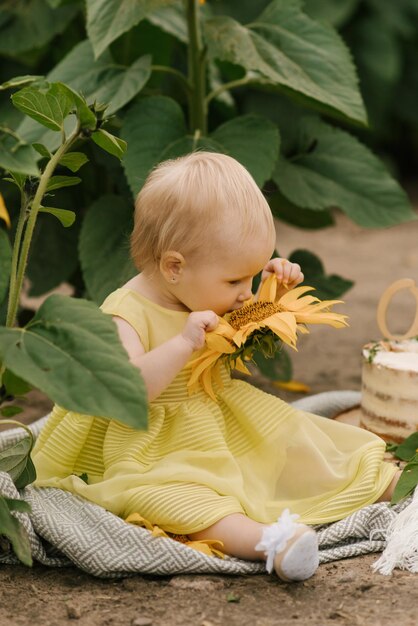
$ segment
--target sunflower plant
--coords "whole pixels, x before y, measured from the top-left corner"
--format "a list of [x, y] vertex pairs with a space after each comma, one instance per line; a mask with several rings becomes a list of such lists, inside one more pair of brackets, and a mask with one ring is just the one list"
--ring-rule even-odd
[[242, 373], [251, 374], [244, 362], [251, 361], [255, 353], [261, 353], [264, 357], [271, 358], [285, 344], [297, 351], [297, 333], [308, 333], [307, 324], [326, 324], [338, 328], [347, 326], [347, 316], [331, 311], [331, 306], [343, 302], [339, 300], [322, 300], [306, 292], [312, 291], [314, 287], [302, 286], [288, 290], [284, 289], [273, 273], [263, 282], [257, 295], [245, 302], [244, 306], [221, 318], [216, 329], [206, 334], [206, 344], [201, 354], [190, 362], [191, 374], [188, 385], [191, 394], [201, 386], [212, 399], [216, 400], [212, 382], [222, 386], [221, 375], [222, 367], [226, 366], [229, 370], [236, 369]]

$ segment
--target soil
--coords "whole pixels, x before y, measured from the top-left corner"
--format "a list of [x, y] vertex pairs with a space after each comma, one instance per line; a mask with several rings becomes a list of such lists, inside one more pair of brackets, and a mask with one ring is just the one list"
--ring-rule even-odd
[[[0, 624], [58, 626], [77, 622], [81, 626], [236, 626], [246, 624], [253, 626], [321, 626], [327, 624], [350, 626], [416, 625], [417, 621], [414, 598], [418, 592], [418, 575], [396, 570], [390, 578], [372, 572], [371, 565], [376, 559], [376, 554], [322, 565], [313, 578], [303, 583], [286, 584], [269, 575], [245, 576], [174, 576], [170, 577], [138, 576], [112, 581], [95, 578], [75, 568], [52, 569], [36, 564], [30, 569], [23, 566], [1, 566], [0, 571]], [[363, 230], [338, 214], [336, 225], [325, 230], [304, 232], [282, 224], [277, 229], [280, 254], [287, 257], [295, 248], [306, 248], [316, 253], [323, 261], [327, 272], [355, 280], [355, 285], [345, 296], [339, 310], [350, 315], [350, 328], [338, 331], [323, 327], [313, 328], [311, 334], [300, 338], [298, 353], [292, 357], [295, 379], [309, 385], [311, 393], [335, 389], [359, 389], [361, 373], [360, 357], [362, 344], [381, 335], [376, 323], [376, 310], [379, 299], [385, 288], [395, 280], [408, 277], [418, 281], [418, 221], [383, 230]], [[415, 304], [410, 294], [404, 293], [394, 298], [388, 313], [388, 325], [392, 332], [404, 333], [414, 318]], [[31, 391], [24, 417], [27, 423], [44, 414], [49, 408], [49, 402], [39, 393]], [[287, 401], [297, 399], [301, 395], [280, 392]], [[265, 382], [253, 380], [264, 387], [268, 386]]]

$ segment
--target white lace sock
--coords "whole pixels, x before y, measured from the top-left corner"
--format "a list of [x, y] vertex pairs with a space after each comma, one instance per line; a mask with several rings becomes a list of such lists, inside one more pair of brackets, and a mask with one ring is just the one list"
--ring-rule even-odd
[[[266, 557], [266, 569], [270, 574], [275, 567], [277, 575], [284, 580], [305, 580], [313, 575], [318, 567], [319, 561], [317, 538], [315, 532], [308, 528], [292, 541], [293, 537], [305, 526], [296, 522], [300, 515], [290, 513], [287, 508], [279, 518], [277, 522], [267, 527], [263, 531], [261, 540], [254, 548], [259, 551], [263, 551]], [[284, 553], [282, 557], [276, 561], [276, 557]]]

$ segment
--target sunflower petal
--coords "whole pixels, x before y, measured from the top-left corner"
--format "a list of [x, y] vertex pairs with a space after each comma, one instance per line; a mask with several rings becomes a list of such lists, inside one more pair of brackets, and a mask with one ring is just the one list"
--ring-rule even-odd
[[240, 357], [238, 357], [235, 362], [234, 367], [240, 372], [248, 375], [252, 375], [251, 374], [250, 370], [246, 367], [243, 361]]
[[264, 301], [274, 302], [276, 297], [277, 287], [278, 282], [275, 274], [272, 274], [266, 278], [261, 285], [257, 299], [259, 302]]
[[206, 344], [208, 347], [210, 349], [218, 352], [227, 354], [235, 351], [235, 347], [231, 344], [229, 340], [222, 336], [217, 334], [215, 331], [213, 331], [206, 334]]

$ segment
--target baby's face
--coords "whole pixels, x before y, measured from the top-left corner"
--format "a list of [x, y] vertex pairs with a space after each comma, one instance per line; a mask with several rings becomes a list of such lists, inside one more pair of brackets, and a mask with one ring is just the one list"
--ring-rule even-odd
[[270, 240], [259, 241], [248, 240], [244, 243], [231, 242], [220, 249], [214, 247], [212, 259], [205, 257], [199, 262], [197, 258], [193, 264], [186, 265], [181, 283], [181, 299], [190, 311], [211, 310], [221, 316], [228, 312], [242, 307], [245, 301], [251, 297], [252, 280], [264, 267], [270, 259], [274, 249]]

